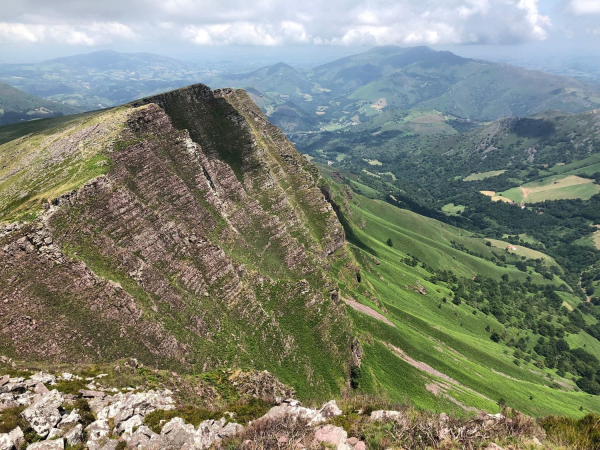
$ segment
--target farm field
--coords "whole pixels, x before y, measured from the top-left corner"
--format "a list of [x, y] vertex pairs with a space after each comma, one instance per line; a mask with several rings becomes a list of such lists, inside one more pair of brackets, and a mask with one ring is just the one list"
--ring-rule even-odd
[[[514, 202], [514, 200], [513, 199], [503, 195], [499, 195], [494, 191], [481, 191], [479, 192], [491, 198], [491, 200], [495, 202], [500, 201], [510, 203]], [[508, 192], [510, 191], [505, 191]]]
[[502, 174], [507, 171], [505, 170], [494, 170], [496, 171], [491, 171], [479, 173], [475, 173], [471, 174], [463, 179], [463, 181], [479, 181], [488, 178], [494, 177]]
[[486, 241], [489, 241], [493, 247], [503, 249], [507, 249], [509, 252], [519, 256], [524, 256], [529, 259], [542, 259], [547, 261], [552, 264], [557, 265], [553, 258], [541, 252], [523, 246], [517, 245], [513, 245], [508, 242], [496, 239], [486, 238]]
[[492, 199], [499, 196], [503, 197], [521, 205], [542, 202], [547, 200], [576, 199], [578, 198], [586, 200], [600, 192], [600, 186], [596, 185], [591, 179], [581, 177], [574, 175], [563, 175], [547, 177], [540, 181], [532, 182], [519, 187], [510, 189], [492, 196]]

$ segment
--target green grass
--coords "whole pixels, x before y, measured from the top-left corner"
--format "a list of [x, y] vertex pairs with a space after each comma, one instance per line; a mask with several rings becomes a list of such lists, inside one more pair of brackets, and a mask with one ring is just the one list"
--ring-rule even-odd
[[65, 126], [76, 121], [94, 116], [102, 112], [94, 111], [75, 115], [70, 115], [54, 118], [34, 120], [0, 127], [0, 145], [26, 135], [43, 131], [60, 126]]
[[502, 174], [507, 171], [505, 170], [496, 170], [492, 171], [478, 173], [475, 173], [471, 174], [463, 179], [463, 181], [478, 181], [497, 176]]
[[[10, 141], [0, 146], [0, 212], [0, 222], [9, 222], [17, 220], [29, 220], [42, 210], [45, 204], [52, 199], [77, 188], [94, 178], [107, 173], [112, 165], [105, 153], [110, 143], [122, 128], [126, 109], [118, 108], [109, 111], [42, 121], [36, 129], [37, 133], [16, 140]], [[80, 134], [97, 127], [98, 132], [85, 137]], [[28, 123], [12, 127], [23, 131]], [[81, 141], [76, 145], [72, 144], [74, 135]], [[56, 128], [45, 129], [48, 125]]]
[[458, 213], [462, 213], [465, 209], [465, 205], [454, 205], [454, 203], [450, 203], [445, 205], [441, 208], [444, 213], [451, 215], [457, 215]]
[[520, 187], [507, 190], [498, 194], [520, 204], [528, 204], [542, 202], [548, 200], [573, 199], [579, 198], [585, 200], [600, 192], [600, 186], [596, 185], [591, 179], [583, 178], [570, 174], [563, 174], [561, 175], [548, 177], [538, 181], [527, 183]]
[[[366, 251], [353, 246], [353, 252], [361, 267], [362, 281], [354, 287], [346, 285], [342, 293], [353, 298], [387, 317], [396, 327], [390, 326], [357, 311], [347, 308], [365, 350], [360, 386], [363, 392], [388, 395], [393, 401], [414, 403], [417, 407], [466, 415], [474, 413], [458, 405], [497, 412], [497, 401], [504, 397], [510, 406], [537, 417], [553, 414], [581, 417], [587, 412], [600, 410], [600, 405], [593, 396], [567, 388], [553, 388], [547, 374], [557, 378], [553, 370], [541, 370], [521, 359], [521, 366], [514, 365], [512, 355], [505, 345], [491, 342], [486, 326], [494, 330], [503, 330], [504, 326], [491, 315], [487, 316], [465, 304], [459, 306], [442, 302], [442, 297], [449, 297], [449, 291], [446, 287], [428, 282], [429, 273], [419, 266], [411, 267], [402, 262], [406, 254], [414, 255], [430, 266], [453, 270], [458, 275], [470, 277], [480, 274], [498, 279], [506, 272], [513, 279], [523, 280], [527, 275], [511, 266], [501, 268], [483, 259], [452, 248], [450, 241], [460, 242], [475, 253], [493, 252], [482, 239], [464, 231], [392, 206], [383, 202], [355, 196], [350, 205], [354, 236]], [[452, 378], [451, 382], [409, 364], [393, 352], [388, 345], [398, 347], [412, 358], [429, 366]], [[583, 334], [580, 338], [571, 337], [572, 347], [586, 346], [588, 350], [596, 352], [590, 336]], [[422, 295], [405, 286], [424, 285], [428, 295]], [[433, 394], [431, 385], [436, 383], [446, 387]], [[539, 274], [531, 274], [537, 284], [543, 281]], [[374, 254], [381, 264], [375, 265], [368, 253]], [[394, 245], [390, 248], [385, 242], [390, 237]], [[570, 380], [564, 380], [568, 385], [575, 386]]]

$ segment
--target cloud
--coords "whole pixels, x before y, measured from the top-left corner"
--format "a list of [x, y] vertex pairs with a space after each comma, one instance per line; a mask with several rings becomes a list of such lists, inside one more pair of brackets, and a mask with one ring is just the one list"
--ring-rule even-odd
[[570, 7], [571, 12], [577, 15], [585, 15], [600, 14], [600, 1], [596, 0], [571, 0]]
[[[538, 11], [538, 0], [330, 0], [256, 0], [252, 3], [245, 0], [119, 0], [79, 0], [75, 3], [71, 0], [2, 0], [0, 7], [0, 42], [59, 43], [74, 45], [102, 45], [116, 41], [167, 42], [181, 42], [199, 45], [247, 45], [266, 46], [308, 44], [346, 46], [396, 44], [406, 45], [437, 44], [505, 44], [545, 40], [551, 28], [551, 20]], [[570, 0], [580, 8], [594, 0]]]
[[109, 44], [117, 40], [133, 40], [137, 37], [130, 27], [120, 23], [112, 22], [93, 22], [83, 26], [40, 24], [12, 23], [0, 22], [0, 43], [16, 43], [20, 42], [31, 43], [58, 43], [70, 45], [87, 46], [93, 46]]

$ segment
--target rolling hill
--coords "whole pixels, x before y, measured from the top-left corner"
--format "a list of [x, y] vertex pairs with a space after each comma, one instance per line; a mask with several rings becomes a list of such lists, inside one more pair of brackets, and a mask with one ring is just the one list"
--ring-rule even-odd
[[79, 109], [56, 101], [51, 101], [36, 97], [13, 87], [0, 81], [0, 125], [5, 125], [17, 122], [26, 121], [42, 118], [48, 118], [68, 114], [74, 114], [81, 111]]
[[122, 53], [106, 50], [91, 53], [76, 55], [33, 64], [0, 64], [0, 79], [34, 95], [66, 103], [84, 110], [92, 110], [121, 104], [142, 97], [184, 86], [197, 81], [206, 71], [192, 64], [149, 53]]
[[[476, 122], [495, 120], [505, 117], [528, 116], [551, 109], [577, 113], [600, 106], [597, 86], [565, 77], [508, 65], [461, 57], [446, 51], [435, 51], [427, 47], [411, 47], [385, 46], [327, 63], [304, 73], [299, 72], [281, 63], [250, 74], [242, 74], [226, 79], [216, 78], [208, 82], [215, 85], [229, 84], [246, 88], [255, 88], [271, 100], [272, 105], [262, 109], [270, 116], [276, 105], [293, 101], [295, 107], [317, 116], [320, 125], [313, 130], [347, 128], [360, 123], [367, 123], [387, 111], [420, 109], [440, 112], [458, 119]], [[296, 130], [292, 127], [283, 129], [291, 133]]]

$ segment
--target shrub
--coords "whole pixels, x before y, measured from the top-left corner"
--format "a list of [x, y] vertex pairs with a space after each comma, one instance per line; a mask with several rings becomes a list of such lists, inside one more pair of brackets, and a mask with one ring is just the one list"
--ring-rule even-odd
[[600, 448], [600, 415], [596, 414], [588, 414], [583, 418], [578, 420], [574, 418], [550, 416], [541, 420], [540, 424], [546, 432], [548, 440], [559, 446], [563, 446], [575, 449], [587, 449]]

